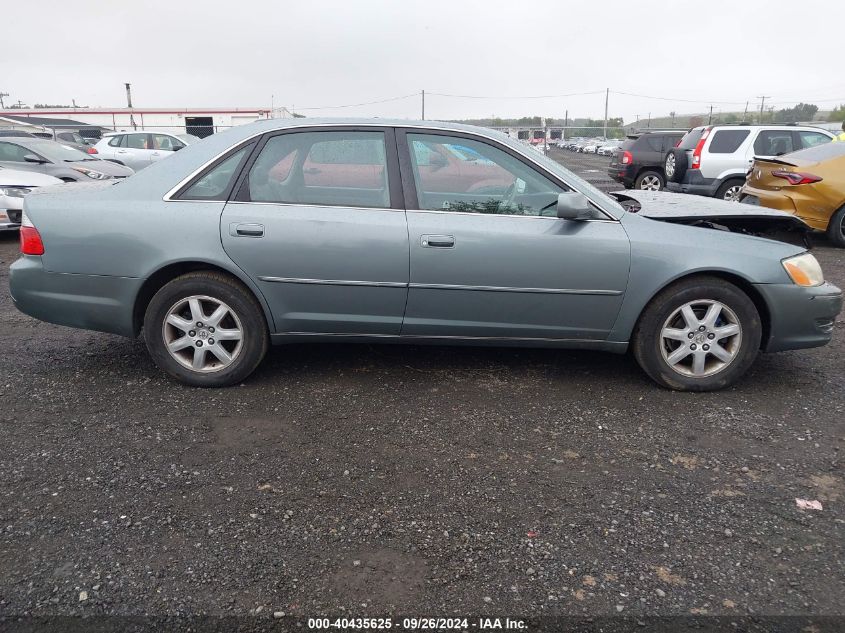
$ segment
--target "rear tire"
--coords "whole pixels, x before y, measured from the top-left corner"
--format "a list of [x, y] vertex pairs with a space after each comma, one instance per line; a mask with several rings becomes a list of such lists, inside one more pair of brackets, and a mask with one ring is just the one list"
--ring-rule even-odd
[[642, 313], [633, 334], [633, 354], [643, 370], [656, 382], [666, 388], [682, 391], [709, 391], [721, 389], [735, 383], [752, 365], [759, 350], [762, 333], [762, 326], [759, 314], [752, 300], [738, 287], [718, 277], [700, 276], [682, 280], [668, 287], [655, 296]]
[[828, 237], [833, 244], [840, 248], [845, 248], [845, 205], [836, 212], [833, 215], [829, 221], [827, 232]]
[[662, 174], [656, 171], [648, 170], [640, 173], [637, 177], [634, 184], [635, 189], [650, 191], [659, 191], [665, 188], [665, 180]]
[[716, 198], [728, 201], [738, 202], [742, 188], [744, 184], [744, 180], [738, 179], [733, 179], [725, 182], [720, 186], [715, 195]]
[[199, 387], [223, 387], [241, 382], [254, 371], [265, 355], [269, 342], [268, 328], [263, 311], [252, 293], [238, 281], [226, 275], [211, 271], [199, 271], [180, 276], [166, 284], [154, 295], [147, 308], [144, 320], [144, 337], [150, 354], [155, 363], [166, 373], [184, 384]]

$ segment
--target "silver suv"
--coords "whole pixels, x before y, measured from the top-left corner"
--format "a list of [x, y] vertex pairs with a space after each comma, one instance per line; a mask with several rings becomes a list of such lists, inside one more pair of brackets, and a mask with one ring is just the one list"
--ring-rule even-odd
[[728, 200], [737, 200], [747, 174], [755, 157], [770, 158], [831, 141], [835, 136], [822, 129], [808, 126], [784, 125], [713, 125], [693, 128], [681, 140], [678, 146], [668, 152], [664, 160], [664, 169], [667, 179], [667, 188], [672, 191], [716, 197]]

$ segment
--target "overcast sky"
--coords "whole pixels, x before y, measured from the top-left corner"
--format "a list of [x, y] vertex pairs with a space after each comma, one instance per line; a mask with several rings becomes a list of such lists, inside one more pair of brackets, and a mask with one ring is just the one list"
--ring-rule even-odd
[[[845, 3], [833, 0], [813, 2], [678, 0], [503, 1], [479, 0], [146, 0], [139, 2], [104, 0], [39, 0], [35, 3], [7, 2], [0, 13], [4, 26], [0, 73], [0, 92], [10, 93], [5, 102], [77, 104], [98, 107], [125, 106], [124, 82], [131, 81], [135, 107], [287, 106], [313, 116], [388, 116], [420, 118], [420, 89], [426, 89], [426, 118], [436, 119], [531, 116], [604, 116], [604, 88], [611, 88], [609, 114], [630, 121], [640, 117], [705, 111], [712, 102], [716, 111], [759, 107], [758, 95], [770, 96], [768, 103], [781, 107], [801, 100], [814, 102], [824, 109], [845, 101], [842, 42], [837, 30], [845, 21]], [[305, 109], [373, 101], [411, 94], [415, 96], [384, 103], [344, 108]], [[665, 98], [627, 97], [619, 92]], [[483, 98], [440, 97], [435, 93]]]

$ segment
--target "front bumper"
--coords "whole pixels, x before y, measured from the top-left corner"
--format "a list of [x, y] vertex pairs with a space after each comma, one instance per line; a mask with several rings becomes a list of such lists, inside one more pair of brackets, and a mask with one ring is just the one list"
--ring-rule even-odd
[[0, 231], [17, 230], [20, 228], [22, 209], [22, 199], [5, 196], [0, 196]]
[[843, 303], [842, 290], [831, 284], [825, 283], [815, 287], [804, 287], [793, 284], [755, 284], [755, 287], [764, 299], [769, 309], [770, 317], [770, 330], [768, 338], [764, 343], [763, 351], [772, 352], [823, 346], [831, 340], [836, 318], [842, 309]]
[[110, 276], [57, 273], [46, 271], [43, 266], [41, 257], [24, 255], [11, 265], [9, 276], [9, 286], [13, 301], [18, 310], [35, 318], [55, 324], [134, 337], [133, 316], [134, 303], [144, 279]]

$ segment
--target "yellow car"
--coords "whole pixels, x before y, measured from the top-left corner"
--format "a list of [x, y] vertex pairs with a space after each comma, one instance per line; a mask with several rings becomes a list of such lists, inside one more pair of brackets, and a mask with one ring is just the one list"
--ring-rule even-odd
[[836, 246], [845, 248], [845, 141], [822, 144], [775, 158], [755, 159], [740, 195], [740, 202], [754, 204], [795, 214], [813, 228], [820, 231], [826, 231], [829, 238]]

